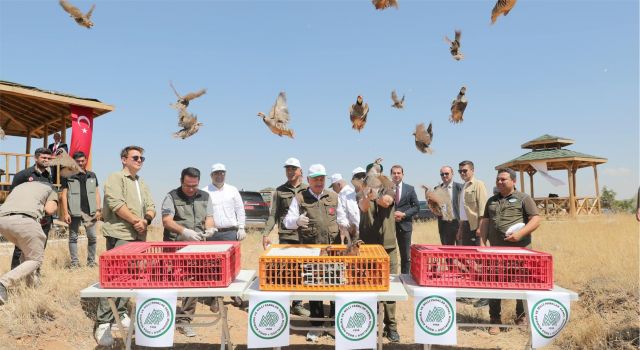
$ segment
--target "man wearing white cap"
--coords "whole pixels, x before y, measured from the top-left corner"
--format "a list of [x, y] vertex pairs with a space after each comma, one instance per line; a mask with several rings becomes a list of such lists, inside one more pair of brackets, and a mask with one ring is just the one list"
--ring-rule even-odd
[[[339, 230], [337, 220], [338, 195], [331, 191], [325, 191], [325, 184], [326, 172], [324, 166], [320, 164], [313, 164], [309, 169], [308, 179], [309, 186], [307, 190], [298, 192], [292, 201], [284, 221], [286, 229], [298, 230], [301, 244], [331, 244], [338, 243]], [[324, 318], [324, 311], [322, 301], [310, 301], [311, 318]], [[321, 331], [312, 330], [307, 333], [307, 340], [316, 342], [322, 334]], [[323, 321], [311, 321], [312, 325], [317, 327], [322, 325]], [[331, 315], [335, 312], [335, 305], [332, 301]]]
[[[294, 229], [288, 229], [284, 224], [284, 219], [294, 198], [299, 192], [307, 189], [308, 185], [303, 182], [301, 165], [299, 160], [295, 158], [289, 158], [284, 162], [285, 173], [287, 181], [275, 189], [272, 199], [269, 218], [262, 233], [263, 237], [263, 248], [266, 249], [272, 243], [268, 236], [277, 222], [279, 242], [281, 244], [300, 244], [298, 231]], [[300, 316], [308, 317], [310, 314], [308, 310], [304, 308], [301, 300], [296, 300], [292, 302], [291, 313]]]
[[[343, 179], [341, 174], [337, 173], [330, 176], [330, 187], [338, 194], [339, 200], [339, 204], [337, 210], [337, 221], [339, 226], [341, 238], [348, 235], [353, 240], [357, 239], [359, 230], [360, 213], [357, 202], [355, 190]], [[342, 242], [345, 244], [348, 242]]]
[[[207, 238], [207, 241], [241, 241], [246, 237], [245, 226], [245, 214], [243, 201], [237, 188], [229, 184], [225, 184], [226, 172], [226, 168], [224, 164], [220, 163], [212, 164], [211, 173], [212, 183], [201, 189], [209, 193], [209, 197], [213, 208], [214, 223], [217, 231], [213, 236]], [[242, 307], [242, 300], [234, 296], [234, 306]], [[215, 313], [215, 305], [211, 308]]]

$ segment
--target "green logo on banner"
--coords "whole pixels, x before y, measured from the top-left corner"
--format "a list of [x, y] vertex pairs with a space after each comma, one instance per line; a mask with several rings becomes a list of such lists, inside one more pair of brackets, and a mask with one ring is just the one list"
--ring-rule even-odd
[[161, 310], [155, 309], [150, 313], [148, 314], [144, 322], [145, 325], [156, 325], [160, 324], [160, 323], [164, 317], [164, 313]]
[[271, 327], [275, 326], [279, 319], [279, 318], [276, 312], [272, 312], [270, 311], [263, 315], [259, 324], [260, 327]]
[[449, 300], [437, 295], [432, 295], [424, 298], [417, 304], [415, 312], [416, 322], [423, 331], [434, 336], [440, 336], [445, 334], [450, 331], [455, 322], [455, 311]]
[[549, 298], [539, 300], [532, 308], [530, 315], [532, 325], [536, 332], [536, 333], [545, 338], [549, 339], [554, 337], [564, 328], [568, 321], [569, 313], [566, 307], [562, 303], [557, 300]]
[[174, 310], [167, 301], [159, 298], [150, 298], [137, 307], [136, 318], [137, 327], [141, 334], [149, 338], [156, 338], [161, 336], [168, 332], [174, 326]]
[[446, 312], [445, 314], [445, 309], [442, 307], [435, 307], [429, 311], [426, 317], [426, 321], [429, 322], [440, 322], [445, 318]]
[[249, 315], [249, 322], [251, 331], [258, 337], [264, 339], [273, 339], [279, 337], [285, 330], [289, 323], [287, 310], [279, 303], [273, 300], [266, 300], [259, 303], [252, 308]]
[[366, 320], [366, 317], [364, 313], [356, 312], [349, 319], [347, 323], [347, 328], [358, 328], [363, 326]]
[[372, 309], [367, 304], [360, 302], [348, 302], [338, 312], [336, 316], [336, 326], [339, 332], [346, 340], [353, 341], [359, 341], [368, 337], [372, 332], [375, 327], [376, 321], [375, 322], [376, 316]]

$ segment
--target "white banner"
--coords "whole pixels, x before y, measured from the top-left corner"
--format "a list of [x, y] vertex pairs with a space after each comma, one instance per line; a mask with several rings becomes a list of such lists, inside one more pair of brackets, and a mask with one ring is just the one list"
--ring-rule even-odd
[[353, 349], [374, 349], [377, 345], [377, 295], [374, 293], [344, 293], [336, 295], [335, 348], [340, 350]]
[[528, 311], [532, 337], [532, 347], [537, 348], [542, 347], [548, 344], [558, 335], [568, 322], [570, 314], [570, 298], [568, 293], [543, 291], [539, 292], [527, 292]]
[[288, 346], [290, 338], [290, 326], [289, 299], [290, 293], [274, 292], [259, 292], [249, 295], [248, 331], [247, 348], [270, 348]]
[[177, 296], [177, 291], [173, 290], [145, 290], [137, 293], [136, 300], [135, 325], [135, 335], [136, 345], [151, 347], [169, 347], [173, 346], [174, 333], [175, 327], [175, 315]]
[[457, 345], [456, 308], [456, 293], [455, 289], [440, 288], [425, 288], [416, 288], [414, 298], [414, 329], [415, 343], [424, 344], [453, 345]]
[[[557, 187], [564, 185], [565, 185], [564, 181], [554, 177], [548, 173], [547, 166], [546, 162], [542, 161], [539, 161], [535, 162], [531, 162], [532, 167], [537, 171], [554, 186]], [[519, 189], [523, 192], [524, 192], [524, 189]]]

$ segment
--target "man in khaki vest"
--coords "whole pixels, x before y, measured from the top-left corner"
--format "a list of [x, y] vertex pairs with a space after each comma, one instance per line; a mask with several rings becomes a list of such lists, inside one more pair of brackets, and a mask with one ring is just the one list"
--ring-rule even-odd
[[[292, 201], [283, 223], [287, 229], [298, 230], [301, 244], [332, 244], [339, 243], [339, 230], [337, 222], [338, 195], [334, 192], [325, 190], [325, 184], [326, 172], [324, 166], [320, 164], [313, 164], [309, 169], [309, 174], [307, 178], [309, 185], [307, 190], [299, 192]], [[322, 301], [310, 301], [311, 318], [324, 318], [324, 311]], [[324, 332], [312, 330], [307, 333], [307, 340], [316, 342]], [[313, 326], [322, 326], [323, 321], [311, 321]], [[332, 302], [330, 317], [335, 313], [335, 303]]]
[[73, 158], [79, 166], [79, 167], [85, 171], [69, 177], [61, 177], [61, 184], [62, 190], [61, 199], [61, 203], [63, 215], [63, 219], [69, 226], [69, 238], [68, 242], [71, 261], [70, 268], [76, 268], [80, 267], [78, 256], [77, 242], [80, 225], [85, 227], [88, 244], [87, 255], [87, 266], [92, 267], [97, 266], [95, 259], [96, 255], [96, 222], [102, 219], [101, 210], [101, 199], [99, 190], [97, 177], [94, 172], [86, 170], [87, 161], [86, 156], [82, 151], [74, 152]]
[[22, 251], [20, 264], [0, 277], [0, 306], [8, 301], [7, 289], [14, 285], [17, 281], [34, 273], [42, 263], [44, 256], [44, 248], [46, 237], [40, 224], [40, 219], [45, 215], [51, 215], [57, 211], [58, 194], [49, 183], [33, 181], [23, 183], [15, 187], [0, 208], [0, 233]]
[[[266, 249], [272, 243], [268, 236], [277, 223], [277, 228], [279, 240], [279, 244], [300, 244], [298, 230], [288, 229], [284, 226], [284, 220], [293, 199], [298, 193], [307, 189], [308, 185], [303, 182], [302, 171], [300, 161], [295, 158], [289, 158], [284, 163], [286, 182], [278, 187], [274, 192], [271, 202], [270, 215], [266, 224], [262, 232], [263, 238], [263, 249]], [[295, 315], [308, 317], [310, 314], [309, 310], [305, 309], [301, 300], [293, 300], [291, 307], [291, 313]]]

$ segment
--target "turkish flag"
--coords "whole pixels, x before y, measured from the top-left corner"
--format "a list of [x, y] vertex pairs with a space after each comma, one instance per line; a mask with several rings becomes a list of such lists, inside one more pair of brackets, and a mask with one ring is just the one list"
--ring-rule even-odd
[[72, 124], [72, 132], [70, 148], [70, 154], [72, 157], [74, 153], [78, 151], [84, 152], [88, 161], [90, 158], [91, 144], [92, 140], [93, 118], [93, 109], [91, 108], [72, 105], [70, 108]]

